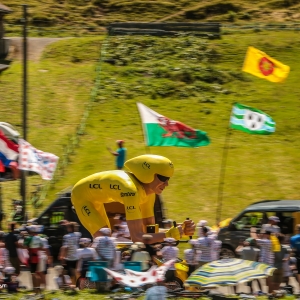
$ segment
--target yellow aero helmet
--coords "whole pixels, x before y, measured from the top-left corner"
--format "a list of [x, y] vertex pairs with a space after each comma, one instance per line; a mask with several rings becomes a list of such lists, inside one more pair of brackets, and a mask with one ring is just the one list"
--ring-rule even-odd
[[144, 183], [151, 183], [154, 179], [154, 175], [157, 174], [167, 177], [172, 177], [174, 171], [174, 167], [172, 162], [167, 158], [162, 156], [156, 155], [152, 155], [142, 155], [131, 159], [125, 162], [125, 166], [135, 175], [138, 180]]

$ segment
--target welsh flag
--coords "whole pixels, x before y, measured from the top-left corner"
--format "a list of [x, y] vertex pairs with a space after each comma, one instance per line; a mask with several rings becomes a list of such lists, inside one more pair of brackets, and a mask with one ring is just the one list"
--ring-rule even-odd
[[239, 130], [252, 134], [256, 134], [267, 135], [271, 134], [275, 132], [275, 123], [271, 117], [265, 113], [257, 109], [244, 105], [237, 103], [235, 103], [233, 107], [230, 122], [230, 127]]
[[136, 103], [141, 117], [145, 139], [146, 146], [164, 146], [187, 147], [197, 147], [209, 145], [210, 141], [206, 133], [199, 130], [194, 129], [178, 121], [172, 120], [164, 116], [159, 114], [141, 103]]

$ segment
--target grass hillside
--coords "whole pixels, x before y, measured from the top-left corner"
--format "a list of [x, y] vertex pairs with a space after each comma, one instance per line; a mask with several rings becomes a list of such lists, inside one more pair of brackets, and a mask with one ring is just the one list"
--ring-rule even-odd
[[[88, 115], [84, 134], [80, 136], [80, 143], [69, 156], [70, 160], [64, 171], [58, 170], [58, 180], [50, 190], [44, 204], [53, 201], [57, 192], [74, 184], [83, 177], [96, 172], [114, 168], [114, 158], [106, 151], [106, 146], [115, 147], [115, 139], [125, 139], [129, 158], [146, 153], [136, 102], [139, 101], [161, 114], [206, 132], [211, 139], [210, 146], [198, 148], [150, 147], [150, 153], [168, 156], [174, 163], [175, 173], [163, 195], [169, 217], [177, 220], [189, 217], [197, 220], [205, 218], [214, 223], [218, 195], [219, 181], [225, 137], [233, 102], [238, 102], [260, 109], [273, 117], [277, 124], [277, 131], [271, 136], [250, 135], [239, 131], [232, 131], [224, 185], [222, 218], [230, 217], [250, 203], [263, 199], [299, 199], [298, 184], [299, 168], [299, 94], [298, 83], [300, 64], [298, 57], [300, 38], [297, 32], [283, 31], [269, 32], [255, 30], [246, 34], [230, 33], [223, 35], [222, 39], [213, 41], [185, 35], [175, 38], [163, 38], [144, 36], [76, 38], [59, 41], [46, 48], [40, 62], [29, 62], [29, 124], [28, 141], [38, 149], [56, 154], [63, 160], [63, 149], [76, 131], [91, 98], [91, 93], [96, 82], [99, 88]], [[269, 82], [241, 71], [246, 49], [250, 44], [291, 67], [291, 72], [286, 82], [279, 84]], [[10, 69], [2, 75], [0, 86], [1, 103], [6, 103], [1, 112], [1, 121], [10, 122], [22, 132], [21, 92], [21, 61], [14, 61]], [[6, 212], [10, 207], [10, 198], [18, 196], [19, 182], [2, 183]], [[32, 191], [31, 183], [42, 183], [41, 178], [37, 175], [28, 178], [28, 192]], [[98, 64], [101, 48], [103, 60]], [[38, 214], [29, 205], [33, 215]]]
[[[28, 18], [31, 29], [30, 34], [37, 35], [71, 35], [94, 34], [112, 22], [125, 22], [129, 21], [150, 22], [162, 21], [177, 22], [193, 22], [216, 21], [229, 25], [239, 25], [253, 23], [276, 24], [283, 24], [287, 27], [289, 23], [294, 23], [298, 22], [300, 14], [300, 0], [229, 0], [225, 1], [217, 0], [205, 0], [201, 1], [189, 0], [170, 0], [166, 1], [152, 0], [134, 0], [130, 1], [124, 0], [62, 0], [58, 1], [50, 0], [29, 0], [25, 2], [28, 6]], [[7, 24], [6, 29], [8, 35], [21, 35], [21, 21], [23, 14], [22, 7], [19, 0], [6, 0], [2, 2], [13, 10], [13, 13], [6, 16]]]

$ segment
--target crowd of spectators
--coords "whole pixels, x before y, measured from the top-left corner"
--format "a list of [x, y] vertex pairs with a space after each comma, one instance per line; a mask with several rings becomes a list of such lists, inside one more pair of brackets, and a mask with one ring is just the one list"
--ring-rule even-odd
[[[121, 270], [124, 261], [136, 261], [141, 262], [141, 271], [146, 271], [157, 262], [157, 258], [162, 262], [177, 259], [180, 255], [178, 244], [173, 238], [165, 238], [163, 243], [152, 244], [152, 235], [143, 234], [143, 242], [135, 242], [122, 251], [116, 247], [116, 238], [120, 241], [128, 241], [129, 233], [125, 218], [116, 215], [116, 226], [112, 228], [101, 228], [99, 234], [93, 241], [89, 238], [82, 237], [77, 223], [64, 220], [63, 226], [67, 233], [64, 235], [57, 260], [53, 261], [52, 249], [48, 242], [48, 237], [43, 234], [43, 225], [33, 224], [16, 231], [16, 224], [11, 222], [8, 233], [0, 232], [0, 283], [5, 283], [9, 292], [17, 292], [20, 287], [18, 277], [22, 268], [30, 271], [32, 278], [32, 287], [35, 292], [40, 292], [47, 287], [46, 276], [49, 268], [54, 267], [56, 275], [54, 279], [58, 288], [65, 288], [76, 289], [79, 280], [86, 277], [89, 261], [106, 261], [108, 268], [115, 270]], [[269, 294], [279, 289], [282, 282], [288, 286], [290, 277], [294, 276], [298, 279], [300, 255], [300, 225], [297, 226], [298, 234], [292, 237], [289, 244], [280, 232], [280, 228], [277, 224], [279, 220], [274, 216], [269, 218], [269, 223], [264, 225], [259, 233], [255, 228], [251, 229], [250, 235], [246, 240], [242, 240], [236, 250], [236, 255], [243, 259], [265, 263], [276, 268], [274, 275], [266, 279]], [[198, 239], [189, 239], [189, 247], [183, 251], [183, 258], [188, 268], [188, 275], [205, 264], [219, 259], [222, 244], [217, 238], [217, 232], [208, 226], [206, 220], [201, 220], [198, 225]], [[174, 280], [176, 268], [174, 262], [165, 274], [165, 283]], [[248, 285], [252, 294], [254, 291], [252, 281]], [[258, 288], [262, 291], [262, 283], [257, 279]]]

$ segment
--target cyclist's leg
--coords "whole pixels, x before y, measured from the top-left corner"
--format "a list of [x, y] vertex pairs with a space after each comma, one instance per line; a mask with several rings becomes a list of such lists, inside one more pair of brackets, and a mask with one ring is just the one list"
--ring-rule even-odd
[[105, 210], [104, 204], [97, 202], [97, 204], [91, 202], [87, 199], [80, 198], [73, 194], [72, 195], [72, 202], [75, 208], [78, 217], [83, 226], [90, 232], [92, 236], [96, 237], [99, 230], [103, 227], [110, 227], [110, 223]]

